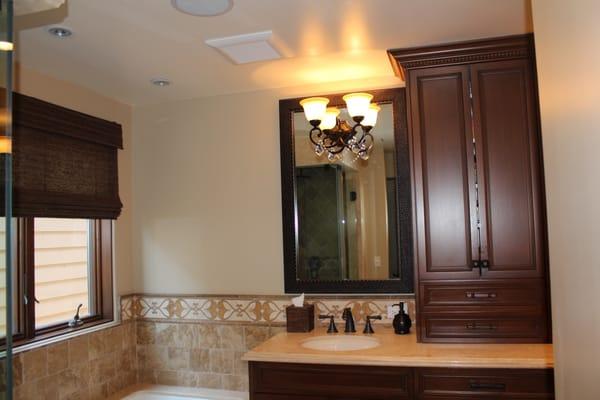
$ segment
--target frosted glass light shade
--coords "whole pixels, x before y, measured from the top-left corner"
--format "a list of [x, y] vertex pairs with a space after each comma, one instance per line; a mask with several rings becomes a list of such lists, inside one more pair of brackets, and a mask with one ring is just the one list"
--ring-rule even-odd
[[341, 113], [338, 109], [334, 107], [329, 107], [331, 108], [327, 108], [323, 118], [319, 127], [323, 130], [328, 130], [332, 129], [336, 126], [337, 120], [337, 116]]
[[12, 42], [4, 41], [0, 41], [0, 50], [3, 51], [12, 51], [14, 47], [14, 46]]
[[381, 108], [376, 104], [370, 104], [370, 105], [365, 116], [364, 117], [363, 121], [360, 123], [364, 126], [368, 126], [372, 127], [376, 125], [378, 114]]
[[316, 121], [314, 120], [322, 121], [325, 115], [327, 106], [329, 99], [321, 97], [312, 97], [300, 101], [300, 104], [303, 108], [305, 116], [308, 121]]
[[0, 154], [8, 154], [12, 153], [12, 140], [10, 137], [4, 136], [0, 136]]
[[343, 99], [346, 103], [347, 108], [348, 112], [351, 117], [365, 117], [373, 96], [368, 93], [352, 93], [344, 96], [343, 95]]

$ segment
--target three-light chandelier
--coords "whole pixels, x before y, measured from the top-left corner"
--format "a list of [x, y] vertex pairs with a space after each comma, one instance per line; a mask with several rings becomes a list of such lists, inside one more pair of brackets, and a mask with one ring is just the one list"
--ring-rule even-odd
[[366, 93], [352, 93], [343, 96], [348, 113], [353, 121], [353, 125], [339, 118], [340, 110], [335, 107], [327, 107], [329, 99], [322, 97], [314, 97], [301, 100], [300, 104], [303, 108], [306, 117], [312, 127], [309, 133], [309, 137], [314, 146], [315, 155], [322, 156], [325, 152], [329, 161], [333, 162], [341, 159], [343, 150], [347, 149], [363, 160], [368, 160], [374, 141], [371, 131], [375, 125], [380, 107], [376, 104], [371, 102], [373, 95]]

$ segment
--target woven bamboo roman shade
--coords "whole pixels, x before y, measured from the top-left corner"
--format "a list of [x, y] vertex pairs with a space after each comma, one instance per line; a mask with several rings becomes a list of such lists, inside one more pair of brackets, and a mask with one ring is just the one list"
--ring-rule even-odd
[[122, 204], [119, 198], [118, 183], [117, 150], [122, 148], [122, 130], [120, 125], [58, 106], [38, 99], [15, 93], [13, 99], [13, 216], [103, 219], [116, 219], [121, 212]]

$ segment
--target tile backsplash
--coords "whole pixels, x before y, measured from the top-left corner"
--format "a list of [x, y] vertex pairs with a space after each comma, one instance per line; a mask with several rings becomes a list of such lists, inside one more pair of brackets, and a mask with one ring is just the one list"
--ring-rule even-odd
[[[122, 324], [17, 354], [14, 359], [14, 393], [17, 400], [41, 399], [48, 400], [81, 399], [102, 399], [134, 383], [147, 383], [248, 391], [247, 363], [240, 359], [245, 352], [285, 329], [285, 308], [291, 304], [291, 296], [145, 295], [122, 296], [121, 303]], [[387, 306], [402, 301], [406, 303], [409, 313], [414, 320], [414, 297], [410, 295], [386, 296], [329, 296], [311, 295], [306, 297], [307, 302], [315, 304], [317, 314], [333, 314], [339, 319], [344, 308], [351, 307], [357, 323], [364, 322], [366, 315], [380, 314], [384, 319], [376, 323], [390, 324], [391, 320], [387, 319]]]

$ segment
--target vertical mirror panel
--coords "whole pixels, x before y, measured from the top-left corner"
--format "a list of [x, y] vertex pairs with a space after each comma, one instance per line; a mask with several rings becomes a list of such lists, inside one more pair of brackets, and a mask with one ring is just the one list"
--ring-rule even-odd
[[[330, 162], [325, 155], [318, 156], [309, 138], [310, 125], [302, 112], [294, 112], [294, 148], [295, 169], [298, 255], [297, 278], [301, 280], [384, 280], [401, 278], [398, 257], [396, 198], [396, 154], [392, 104], [381, 104], [377, 124], [372, 131], [374, 144], [368, 160], [363, 160], [351, 151], [343, 151], [338, 161]], [[340, 109], [340, 118], [347, 121], [352, 120], [345, 109]]]
[[3, 192], [0, 196], [1, 200], [0, 209], [2, 213], [0, 219], [0, 368], [0, 399], [12, 399], [12, 393], [12, 309], [12, 295], [11, 272], [12, 248], [11, 243], [12, 233], [12, 183], [11, 157], [12, 141], [11, 123], [12, 59], [13, 44], [12, 35], [12, 0], [0, 0], [0, 162], [5, 167], [0, 169], [4, 172], [0, 178], [4, 180], [4, 184], [0, 186]]

